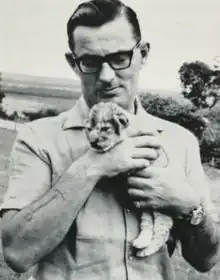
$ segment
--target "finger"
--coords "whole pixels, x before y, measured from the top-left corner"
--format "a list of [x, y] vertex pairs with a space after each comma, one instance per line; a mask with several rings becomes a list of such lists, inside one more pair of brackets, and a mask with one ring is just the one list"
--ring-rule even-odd
[[149, 147], [157, 149], [159, 149], [161, 146], [160, 136], [152, 135], [141, 135], [143, 136], [132, 137], [131, 139], [135, 147]]
[[135, 188], [140, 189], [147, 189], [152, 190], [152, 186], [155, 184], [154, 180], [146, 178], [134, 176], [132, 174], [129, 178], [128, 176], [127, 183]]
[[[178, 154], [176, 153], [176, 149], [173, 149], [173, 142], [168, 141], [165, 137], [162, 142], [163, 144], [161, 148], [162, 152], [161, 150], [162, 155], [167, 163], [164, 165], [168, 165], [165, 167], [169, 167], [168, 166], [175, 169], [176, 170], [177, 168], [180, 169], [182, 168], [181, 162], [182, 161], [178, 160]], [[180, 140], [181, 142], [181, 139]]]
[[[145, 182], [149, 184], [152, 183], [153, 183], [153, 177], [155, 180], [164, 170], [164, 168], [163, 167], [151, 166], [150, 164], [150, 166], [144, 169], [140, 170], [136, 171], [138, 172], [132, 173], [132, 174], [136, 176], [131, 176], [136, 178], [140, 177], [144, 179], [145, 180], [147, 179], [152, 180], [151, 182], [147, 181]], [[131, 180], [133, 180], [132, 178]]]
[[130, 171], [133, 173], [134, 172], [140, 171], [140, 170], [144, 169], [150, 165], [148, 164], [150, 164], [148, 160], [142, 159], [141, 158], [133, 160], [130, 167]]
[[145, 131], [147, 130], [139, 127], [138, 128], [136, 127], [129, 126], [127, 129], [127, 133], [129, 137], [134, 137], [147, 135], [150, 136], [154, 136], [158, 135], [158, 132], [156, 131]]
[[135, 207], [140, 209], [145, 208], [143, 209], [150, 208], [149, 205], [148, 200], [144, 199], [146, 200], [134, 200], [133, 203]]
[[155, 149], [151, 148], [135, 148], [132, 153], [132, 158], [142, 158], [150, 160], [155, 160], [157, 159], [159, 155], [157, 151]]
[[134, 199], [134, 201], [140, 202], [141, 199], [146, 198], [146, 195], [144, 191], [140, 189], [136, 189], [132, 188], [128, 190], [128, 194]]
[[161, 167], [165, 168], [168, 167], [169, 163], [169, 158], [167, 154], [162, 147], [161, 149], [159, 149], [157, 150], [158, 154], [158, 160], [156, 160], [153, 164], [154, 166]]
[[150, 193], [149, 196], [145, 194], [146, 195], [145, 199], [141, 198], [132, 198], [131, 196], [131, 198], [133, 205], [137, 208], [147, 210], [145, 209], [152, 211], [159, 211], [157, 210], [161, 209], [161, 203], [157, 202], [156, 202], [152, 199], [151, 198]]

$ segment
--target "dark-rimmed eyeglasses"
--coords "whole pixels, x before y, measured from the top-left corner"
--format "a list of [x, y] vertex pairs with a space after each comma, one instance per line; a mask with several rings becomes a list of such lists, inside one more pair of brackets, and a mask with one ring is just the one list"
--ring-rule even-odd
[[107, 62], [112, 69], [115, 70], [122, 70], [130, 67], [135, 48], [139, 47], [140, 43], [140, 41], [138, 41], [132, 49], [128, 51], [121, 51], [113, 53], [111, 53], [103, 57], [104, 56], [92, 55], [84, 55], [80, 57], [75, 57], [73, 53], [73, 59], [76, 64], [81, 72], [86, 74], [90, 74], [99, 72], [101, 70], [103, 62]]

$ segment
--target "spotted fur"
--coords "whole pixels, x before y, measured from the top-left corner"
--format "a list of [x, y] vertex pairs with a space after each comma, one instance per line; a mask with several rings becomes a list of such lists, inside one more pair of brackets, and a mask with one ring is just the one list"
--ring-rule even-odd
[[[86, 134], [89, 142], [92, 148], [101, 153], [103, 153], [109, 150], [114, 147], [117, 143], [121, 142], [126, 136], [126, 129], [129, 124], [129, 120], [125, 113], [123, 109], [116, 104], [111, 102], [103, 103], [102, 102], [93, 106], [93, 107], [90, 111], [89, 118], [86, 123]], [[140, 232], [137, 238], [133, 242], [133, 246], [137, 251], [137, 257], [145, 257], [153, 254], [157, 252], [168, 240], [170, 234], [170, 230], [173, 225], [173, 220], [168, 216], [161, 213], [155, 211], [151, 213], [147, 212], [143, 212], [141, 217], [140, 228]]]

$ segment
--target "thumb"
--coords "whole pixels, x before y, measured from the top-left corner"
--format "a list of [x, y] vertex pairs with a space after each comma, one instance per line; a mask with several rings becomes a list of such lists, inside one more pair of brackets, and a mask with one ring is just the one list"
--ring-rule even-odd
[[[174, 171], [175, 170], [179, 167], [181, 168], [182, 167], [180, 157], [181, 155], [178, 153], [173, 144], [173, 142], [168, 139], [162, 136], [161, 135], [162, 143], [159, 153], [160, 153], [159, 156], [158, 160], [164, 163], [164, 167], [170, 166], [168, 167], [174, 167]], [[158, 165], [161, 166], [161, 165], [158, 161]]]

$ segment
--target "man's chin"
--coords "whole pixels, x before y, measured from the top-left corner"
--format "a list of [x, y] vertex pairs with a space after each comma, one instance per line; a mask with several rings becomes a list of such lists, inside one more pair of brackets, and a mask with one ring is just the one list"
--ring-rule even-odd
[[118, 96], [114, 95], [108, 95], [110, 96], [105, 96], [100, 98], [100, 101], [103, 102], [116, 102], [117, 103], [118, 98], [119, 100]]
[[95, 104], [93, 101], [93, 105], [101, 102], [105, 103], [109, 102], [113, 102], [115, 103], [124, 109], [125, 110], [130, 112], [131, 106], [133, 111], [133, 104], [130, 103], [134, 103], [132, 101], [128, 100], [123, 96], [117, 95], [109, 96], [111, 95], [106, 95], [104, 96], [100, 96], [96, 99]]
[[100, 102], [108, 103], [106, 102], [113, 102], [120, 106], [124, 108], [126, 108], [125, 102], [119, 97], [117, 96], [111, 96], [113, 97], [108, 97], [102, 98], [101, 97]]

